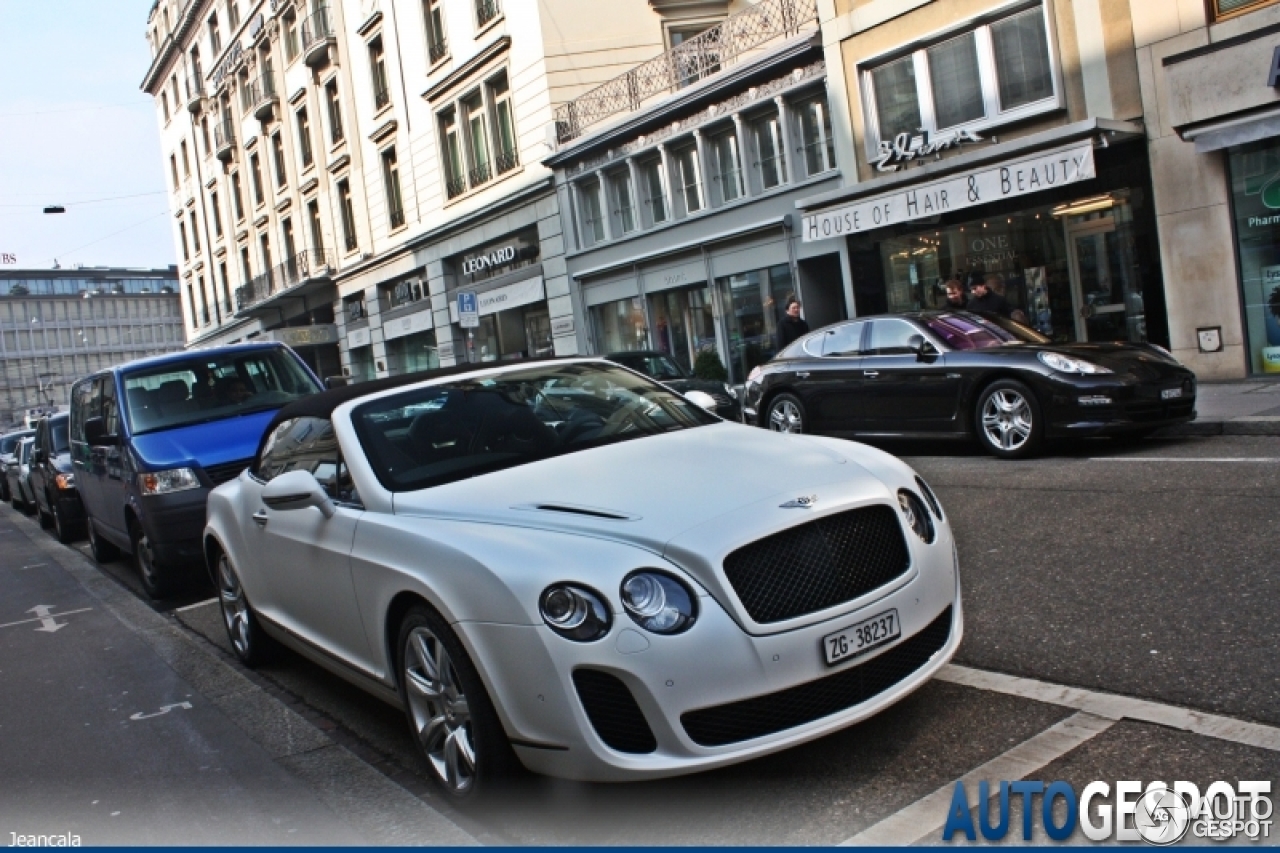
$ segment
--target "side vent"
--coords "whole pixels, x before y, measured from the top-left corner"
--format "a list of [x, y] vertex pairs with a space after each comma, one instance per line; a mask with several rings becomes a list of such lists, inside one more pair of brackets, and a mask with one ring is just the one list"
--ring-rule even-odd
[[641, 516], [600, 508], [563, 504], [542, 503], [538, 504], [529, 504], [512, 507], [514, 509], [530, 511], [555, 512], [616, 521], [635, 521], [640, 520]]

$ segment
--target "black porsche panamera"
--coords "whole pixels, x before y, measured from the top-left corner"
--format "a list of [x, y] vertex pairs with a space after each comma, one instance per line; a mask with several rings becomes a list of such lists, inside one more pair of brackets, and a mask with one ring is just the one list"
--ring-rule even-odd
[[963, 311], [922, 311], [855, 319], [828, 326], [804, 336], [752, 372], [745, 389], [744, 420], [780, 432], [808, 432], [851, 437], [974, 438], [989, 452], [1002, 458], [1022, 458], [1038, 453], [1046, 439], [1072, 436], [1105, 435], [1134, 438], [1195, 418], [1196, 376], [1159, 346], [1142, 343], [1056, 343], [1025, 325], [996, 316]]

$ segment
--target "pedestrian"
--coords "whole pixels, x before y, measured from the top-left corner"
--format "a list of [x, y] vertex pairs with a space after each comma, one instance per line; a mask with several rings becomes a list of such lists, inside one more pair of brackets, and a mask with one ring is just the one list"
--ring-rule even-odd
[[806, 321], [801, 318], [801, 305], [797, 297], [791, 296], [786, 301], [785, 313], [779, 323], [777, 335], [778, 351], [780, 351], [802, 336], [808, 333], [810, 329]]
[[1008, 302], [994, 290], [993, 286], [1001, 283], [997, 274], [992, 273], [974, 281], [972, 287], [970, 296], [966, 306], [968, 310], [999, 315], [1007, 318], [1011, 317], [1012, 309]]
[[963, 285], [958, 278], [951, 278], [943, 284], [946, 296], [944, 307], [948, 309], [957, 310], [965, 309], [967, 306], [967, 301]]

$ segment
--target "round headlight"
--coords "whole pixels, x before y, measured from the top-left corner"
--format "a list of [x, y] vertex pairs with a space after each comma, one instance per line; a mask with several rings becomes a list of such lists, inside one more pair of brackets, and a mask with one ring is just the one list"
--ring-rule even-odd
[[599, 595], [583, 587], [567, 584], [555, 584], [545, 590], [540, 599], [540, 613], [545, 622], [552, 630], [568, 639], [583, 642], [593, 641], [607, 634], [611, 625], [611, 615], [607, 606]]
[[943, 516], [940, 504], [934, 493], [921, 477], [917, 474], [915, 481], [930, 508], [938, 519], [942, 520]]
[[903, 489], [898, 492], [900, 506], [910, 528], [926, 543], [933, 543], [935, 536], [935, 530], [928, 512], [921, 498], [909, 490]]
[[654, 633], [667, 635], [678, 634], [688, 629], [696, 619], [696, 597], [679, 581], [668, 575], [654, 571], [642, 570], [626, 576], [621, 586], [620, 595], [624, 608], [633, 621], [641, 627]]

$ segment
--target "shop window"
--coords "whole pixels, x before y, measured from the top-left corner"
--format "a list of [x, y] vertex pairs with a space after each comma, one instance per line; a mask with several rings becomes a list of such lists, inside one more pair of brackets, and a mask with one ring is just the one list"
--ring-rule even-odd
[[1276, 4], [1277, 0], [1210, 0], [1212, 14], [1215, 20], [1221, 20], [1252, 11], [1256, 9]]
[[629, 170], [621, 170], [609, 176], [608, 180], [612, 188], [614, 222], [619, 226], [622, 234], [626, 234], [635, 231], [637, 227], [637, 221], [631, 175]]
[[801, 137], [801, 148], [807, 176], [812, 176], [835, 168], [834, 144], [832, 136], [829, 112], [825, 98], [817, 97], [799, 103], [794, 107], [798, 120]]
[[716, 287], [723, 306], [727, 335], [728, 369], [732, 382], [744, 382], [752, 368], [769, 360], [777, 351], [777, 326], [787, 302], [795, 293], [789, 266], [784, 264], [768, 268], [716, 279]]
[[700, 355], [715, 354], [715, 360], [721, 363], [710, 288], [704, 283], [691, 286], [649, 294], [649, 312], [653, 322], [652, 348], [669, 355], [689, 373], [693, 373]]
[[392, 310], [422, 301], [425, 295], [422, 280], [416, 278], [388, 284], [382, 287], [382, 300], [387, 309]]
[[592, 307], [590, 311], [598, 352], [602, 354], [649, 349], [648, 333], [642, 298], [632, 297]]
[[751, 123], [751, 131], [758, 159], [757, 163], [762, 187], [767, 190], [786, 182], [785, 165], [782, 154], [784, 149], [779, 118], [775, 113], [758, 118]]
[[350, 363], [350, 379], [354, 382], [360, 382], [372, 380], [375, 376], [372, 350], [371, 346], [355, 347], [349, 351]]
[[448, 55], [448, 50], [444, 20], [444, 0], [423, 0], [423, 11], [429, 60], [432, 65], [438, 62]]
[[439, 368], [435, 330], [428, 330], [389, 340], [386, 345], [389, 365], [393, 375], [409, 374]]
[[386, 195], [390, 228], [395, 229], [405, 225], [405, 220], [396, 153], [395, 147], [391, 147], [382, 152], [381, 158], [384, 188]]
[[698, 162], [698, 150], [696, 145], [690, 144], [673, 152], [679, 181], [680, 193], [686, 214], [691, 214], [699, 211], [705, 206], [701, 181], [701, 172]]
[[579, 183], [578, 189], [581, 206], [580, 210], [583, 233], [588, 245], [600, 242], [605, 239], [605, 225], [600, 195], [601, 191], [600, 181], [594, 180]]
[[941, 43], [925, 47], [866, 71], [864, 90], [868, 93], [869, 139], [878, 144], [888, 144], [900, 134], [943, 133], [961, 128], [974, 129], [1016, 120], [1057, 107], [1056, 84], [1043, 9], [1038, 7], [977, 28]]
[[1280, 145], [1260, 143], [1230, 151], [1229, 160], [1237, 250], [1243, 295], [1245, 329], [1250, 367], [1253, 373], [1280, 374]]
[[713, 137], [711, 143], [716, 169], [715, 180], [718, 184], [722, 203], [728, 203], [744, 196], [745, 191], [738, 147], [738, 139], [736, 133], [730, 132]]
[[654, 225], [669, 220], [669, 214], [665, 176], [661, 157], [655, 157], [640, 163], [639, 170], [645, 195], [645, 202], [648, 207], [650, 220]]

